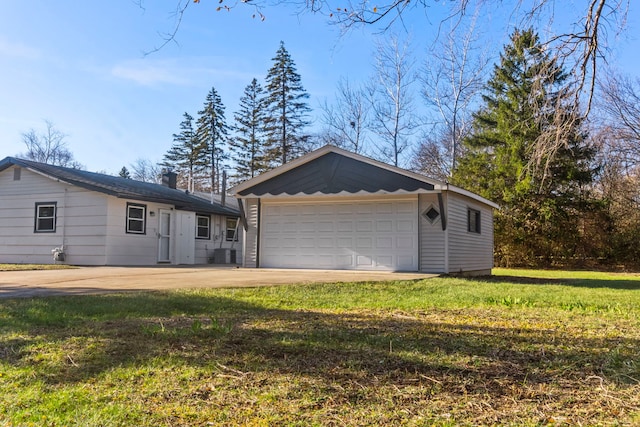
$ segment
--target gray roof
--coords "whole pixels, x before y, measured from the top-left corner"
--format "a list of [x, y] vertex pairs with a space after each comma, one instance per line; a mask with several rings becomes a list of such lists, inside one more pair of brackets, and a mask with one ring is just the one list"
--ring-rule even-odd
[[177, 209], [209, 214], [215, 214], [238, 217], [240, 212], [235, 208], [217, 203], [212, 203], [178, 189], [174, 189], [158, 184], [148, 183], [120, 177], [57, 166], [11, 157], [7, 157], [0, 161], [0, 172], [14, 165], [33, 170], [42, 174], [79, 187], [120, 198], [160, 203], [172, 205]]
[[401, 191], [433, 190], [435, 185], [392, 170], [382, 168], [376, 165], [335, 152], [330, 151], [305, 163], [303, 167], [299, 167], [288, 170], [268, 180], [238, 191], [238, 195], [243, 196], [252, 195], [261, 196], [267, 194], [275, 195], [284, 194], [292, 195], [299, 194], [337, 194], [343, 192], [354, 194], [360, 192], [374, 193], [382, 191], [391, 193]]

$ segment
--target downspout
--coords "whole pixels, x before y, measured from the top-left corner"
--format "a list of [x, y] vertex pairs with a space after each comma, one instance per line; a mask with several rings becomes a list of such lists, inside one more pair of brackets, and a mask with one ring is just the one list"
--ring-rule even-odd
[[[445, 264], [444, 266], [445, 274], [450, 274], [449, 265], [449, 230], [445, 222], [444, 227], [444, 245], [445, 255], [444, 260]], [[441, 212], [445, 212], [448, 206], [449, 183], [447, 181], [446, 186], [446, 191], [444, 195], [439, 198], [444, 199], [442, 202]], [[449, 215], [446, 211], [447, 215], [442, 217], [445, 218]]]
[[62, 230], [62, 248], [64, 252], [64, 247], [66, 243], [66, 213], [67, 215], [66, 209], [68, 194], [68, 189], [66, 186], [64, 190], [63, 206], [63, 210], [64, 214], [62, 218], [63, 219]]
[[[61, 207], [55, 207], [54, 221], [58, 222], [58, 217], [62, 221], [60, 226], [62, 234], [62, 245], [51, 250], [53, 257], [54, 263], [59, 262], [57, 261], [64, 262], [65, 260], [65, 255], [66, 233], [66, 209], [68, 189], [65, 186], [64, 191], [64, 195]], [[63, 215], [59, 215], [60, 211], [60, 208], [62, 209]]]

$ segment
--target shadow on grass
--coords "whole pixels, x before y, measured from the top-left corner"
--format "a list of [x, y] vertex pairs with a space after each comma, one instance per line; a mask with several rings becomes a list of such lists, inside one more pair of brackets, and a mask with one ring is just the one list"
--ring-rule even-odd
[[[0, 358], [6, 363], [34, 368], [37, 376], [52, 384], [74, 383], [93, 379], [115, 368], [178, 362], [213, 372], [225, 365], [239, 372], [268, 373], [302, 376], [330, 385], [399, 386], [423, 382], [457, 393], [478, 393], [497, 398], [524, 384], [576, 383], [584, 386], [585, 378], [606, 374], [624, 383], [617, 371], [629, 360], [638, 360], [640, 340], [635, 337], [610, 337], [577, 336], [560, 331], [506, 326], [480, 326], [471, 321], [464, 324], [455, 321], [457, 313], [445, 312], [440, 318], [369, 312], [334, 313], [270, 309], [224, 297], [198, 294], [143, 293], [131, 294], [5, 301], [1, 333], [12, 331], [13, 337], [0, 344]], [[50, 363], [41, 362], [49, 354]]]
[[581, 279], [543, 278], [520, 276], [497, 276], [488, 276], [461, 278], [471, 281], [475, 281], [491, 283], [510, 283], [530, 285], [563, 285], [582, 288], [605, 288], [625, 290], [640, 290], [640, 280], [618, 279], [609, 279], [605, 280], [597, 279]]

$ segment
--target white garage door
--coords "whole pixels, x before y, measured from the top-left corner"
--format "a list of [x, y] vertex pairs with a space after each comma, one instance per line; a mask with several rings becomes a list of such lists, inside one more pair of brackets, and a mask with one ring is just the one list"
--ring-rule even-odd
[[263, 203], [262, 208], [260, 267], [285, 268], [350, 269], [404, 271], [418, 271], [418, 245], [417, 200], [334, 203]]

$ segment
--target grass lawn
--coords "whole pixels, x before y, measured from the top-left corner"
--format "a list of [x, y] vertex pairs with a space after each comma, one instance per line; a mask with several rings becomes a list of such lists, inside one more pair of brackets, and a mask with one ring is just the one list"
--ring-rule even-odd
[[640, 425], [640, 276], [602, 273], [496, 270], [496, 277], [483, 279], [439, 278], [419, 281], [282, 286], [250, 289], [222, 289], [0, 300], [0, 426], [313, 426], [369, 425], [373, 426], [582, 425], [595, 426]]

